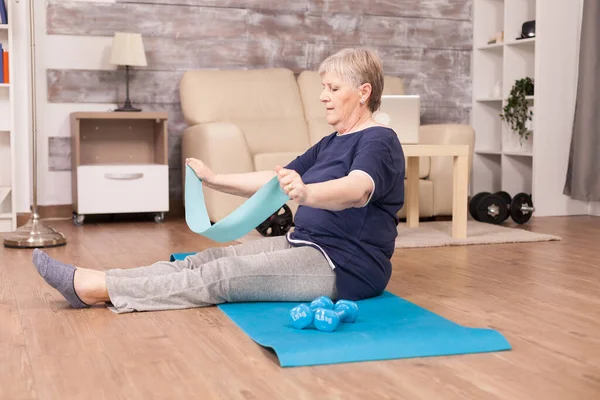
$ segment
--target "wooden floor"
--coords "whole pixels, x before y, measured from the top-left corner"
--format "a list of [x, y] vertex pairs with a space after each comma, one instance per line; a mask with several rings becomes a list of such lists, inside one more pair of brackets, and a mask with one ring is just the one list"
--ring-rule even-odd
[[[215, 307], [187, 310], [116, 315], [103, 307], [84, 310], [69, 309], [64, 300], [39, 277], [31, 263], [31, 250], [0, 249], [0, 399], [287, 399], [600, 399], [600, 217], [566, 217], [558, 218], [535, 218], [523, 228], [561, 236], [564, 240], [557, 242], [397, 250], [393, 258], [394, 272], [388, 290], [462, 325], [499, 329], [514, 347], [508, 352], [280, 369], [274, 354], [259, 347]], [[68, 236], [68, 246], [48, 250], [52, 256], [76, 265], [101, 269], [144, 265], [167, 258], [173, 252], [198, 251], [213, 244], [188, 230], [183, 221], [153, 222], [115, 222], [74, 227], [68, 220], [50, 223]]]

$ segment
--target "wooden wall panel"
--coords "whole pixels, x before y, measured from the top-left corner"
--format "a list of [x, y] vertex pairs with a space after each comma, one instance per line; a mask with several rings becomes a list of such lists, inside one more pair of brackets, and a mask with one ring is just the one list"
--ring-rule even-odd
[[410, 47], [457, 48], [471, 48], [471, 21], [443, 19], [392, 17], [348, 14], [316, 14], [206, 7], [187, 7], [184, 13], [180, 5], [160, 4], [150, 7], [145, 4], [122, 3], [50, 2], [47, 11], [47, 29], [49, 34], [111, 36], [115, 31], [132, 30], [140, 33], [145, 37], [154, 37], [184, 39], [219, 38], [234, 38], [238, 40], [250, 38], [273, 38], [303, 42], [322, 42], [354, 45], [358, 44], [372, 46], [378, 45]]
[[112, 3], [97, 3], [62, 1], [58, 2], [54, 1], [48, 3], [47, 10], [47, 34], [103, 36], [113, 36], [115, 31], [134, 31], [140, 33], [145, 37], [160, 37], [186, 39], [215, 38], [245, 38], [246, 32], [246, 17], [248, 10], [242, 9], [207, 7], [184, 7], [173, 5], [156, 4], [151, 6], [144, 4]]
[[117, 0], [118, 3], [125, 3], [158, 4], [179, 5], [191, 7], [202, 7], [213, 6], [225, 8], [236, 8], [264, 10], [300, 11], [306, 11], [308, 8], [308, 0]]
[[305, 45], [301, 42], [287, 41], [281, 41], [277, 39], [269, 39], [242, 41], [234, 39], [210, 39], [204, 40], [200, 43], [196, 40], [161, 38], [148, 38], [144, 40], [149, 70], [184, 70], [204, 68], [229, 69], [262, 68], [277, 66], [291, 69], [295, 71], [304, 69], [307, 64]]
[[48, 137], [49, 159], [49, 163], [48, 167], [49, 171], [71, 171], [71, 137]]
[[252, 38], [272, 38], [276, 32], [276, 37], [281, 40], [291, 40], [310, 43], [329, 43], [353, 45], [375, 46], [416, 47], [447, 49], [457, 48], [462, 49], [470, 49], [472, 36], [471, 25], [469, 21], [438, 19], [426, 19], [345, 14], [330, 14], [286, 13], [271, 11], [251, 11], [248, 15], [248, 36]]
[[453, 123], [466, 124], [470, 124], [470, 115], [471, 107], [457, 107], [453, 106], [447, 107], [431, 105], [425, 105], [422, 107], [421, 124], [441, 124], [446, 123], [451, 119]]
[[[464, 107], [470, 105], [470, 52], [465, 51], [409, 48], [383, 48], [377, 50], [381, 57], [387, 75], [399, 75], [404, 78], [407, 93], [419, 93], [424, 104], [435, 104], [446, 107], [453, 106]], [[48, 98], [50, 102], [66, 103], [79, 102], [113, 102], [124, 97], [125, 84], [124, 71], [68, 70], [54, 70], [47, 70]], [[175, 70], [156, 70], [134, 69], [130, 74], [130, 93], [132, 100], [147, 103], [175, 103], [179, 102], [178, 85], [184, 69], [211, 67], [204, 65], [190, 66]], [[320, 61], [332, 51], [336, 51], [338, 47], [324, 46], [311, 46], [308, 56], [308, 65], [296, 66], [288, 65], [292, 70], [299, 72], [304, 69], [316, 69]], [[165, 62], [170, 63], [174, 57], [165, 57]], [[277, 63], [265, 63], [264, 66], [275, 66]]]
[[370, 15], [391, 16], [403, 16], [421, 18], [435, 18], [465, 20], [471, 20], [471, 14], [472, 0], [308, 0], [308, 10], [312, 12], [351, 13]]
[[383, 46], [403, 48], [410, 47], [446, 49], [470, 49], [472, 45], [472, 30], [470, 21], [438, 19], [428, 19], [396, 17], [364, 16], [360, 28], [360, 44], [371, 46]]
[[360, 43], [359, 29], [363, 18], [359, 15], [342, 14], [328, 15], [322, 15], [303, 13], [289, 13], [258, 11], [250, 11], [248, 18], [248, 36], [254, 38], [269, 38], [276, 37], [281, 40], [291, 40], [305, 43], [320, 42], [354, 44]]
[[[234, 69], [284, 67], [299, 72], [305, 69], [315, 69], [325, 57], [344, 47], [366, 46], [374, 49], [381, 57], [386, 74], [404, 77], [407, 93], [422, 95], [422, 123], [469, 123], [471, 96], [471, 81], [470, 76], [472, 31], [471, 16], [472, 0], [160, 0], [118, 0], [114, 3], [48, 0], [46, 13], [48, 34], [91, 36], [111, 36], [118, 30], [141, 32], [144, 38], [148, 68], [134, 68], [131, 74], [130, 92], [133, 103], [147, 110], [169, 111], [169, 145], [171, 196], [178, 196], [181, 192], [180, 137], [186, 126], [180, 109], [178, 86], [184, 71], [192, 69]], [[47, 73], [48, 101], [55, 103], [122, 103], [125, 96], [124, 70], [62, 70], [48, 69]], [[50, 137], [49, 142], [50, 170], [70, 169], [68, 138]]]
[[[125, 100], [125, 73], [122, 69], [117, 71], [97, 70], [59, 70], [47, 69], [48, 102], [61, 103], [119, 103]], [[174, 103], [174, 99], [178, 99], [178, 83], [184, 71], [157, 71], [135, 70], [130, 73], [130, 82], [129, 86], [131, 102], [136, 103], [161, 103], [165, 104]]]
[[388, 16], [402, 16], [422, 18], [432, 18], [466, 20], [470, 20], [472, 13], [472, 0], [467, 0], [116, 0], [119, 3], [163, 4], [174, 5], [182, 5], [190, 7], [200, 7], [215, 6], [227, 8], [247, 8], [260, 10], [305, 11], [316, 13], [343, 13]]

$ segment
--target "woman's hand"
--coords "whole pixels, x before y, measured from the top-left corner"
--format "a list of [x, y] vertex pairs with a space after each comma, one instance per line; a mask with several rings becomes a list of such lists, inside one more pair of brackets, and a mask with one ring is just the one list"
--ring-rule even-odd
[[309, 190], [302, 180], [299, 174], [293, 170], [282, 168], [279, 164], [276, 168], [277, 176], [281, 189], [293, 200], [303, 205], [307, 200], [309, 196]]
[[216, 175], [213, 171], [209, 168], [200, 160], [193, 158], [186, 158], [186, 164], [190, 166], [193, 170], [199, 179], [207, 183], [213, 182]]

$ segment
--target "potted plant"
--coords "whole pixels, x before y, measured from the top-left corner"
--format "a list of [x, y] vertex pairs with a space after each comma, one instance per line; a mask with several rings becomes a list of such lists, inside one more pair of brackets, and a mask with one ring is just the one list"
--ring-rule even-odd
[[500, 115], [501, 119], [510, 124], [511, 130], [519, 135], [521, 145], [523, 144], [523, 140], [527, 140], [532, 132], [527, 126], [527, 120], [531, 121], [533, 113], [529, 108], [528, 100], [525, 97], [534, 95], [534, 82], [532, 78], [527, 77], [516, 80], [510, 92], [507, 103], [503, 108], [503, 111]]

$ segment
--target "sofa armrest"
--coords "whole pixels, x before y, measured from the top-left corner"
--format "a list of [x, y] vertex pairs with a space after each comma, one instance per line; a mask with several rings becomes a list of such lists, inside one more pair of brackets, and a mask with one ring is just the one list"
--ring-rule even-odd
[[[469, 146], [468, 167], [470, 175], [472, 164], [475, 133], [473, 129], [470, 125], [456, 124], [435, 124], [431, 125], [421, 125], [419, 133], [419, 144], [446, 144], [451, 145], [464, 144]], [[453, 162], [452, 157], [441, 157], [431, 157], [430, 164], [430, 172], [427, 179], [433, 181], [434, 201], [434, 215], [452, 215], [452, 187]]]
[[[192, 125], [185, 129], [182, 135], [181, 150], [182, 157], [181, 161], [182, 165], [183, 194], [185, 202], [185, 159], [189, 157], [200, 159], [217, 174], [254, 172], [254, 164], [243, 131], [234, 124], [221, 122]], [[210, 219], [215, 222], [225, 217], [243, 203], [246, 199], [241, 197], [223, 193], [209, 188], [204, 188], [204, 195], [207, 211]]]
[[185, 167], [185, 159], [189, 157], [200, 159], [210, 168], [217, 173], [237, 173], [250, 172], [254, 171], [254, 165], [246, 141], [244, 134], [240, 128], [233, 124], [222, 122], [206, 123], [194, 125], [185, 129], [182, 135], [182, 141], [181, 145], [182, 151], [182, 167]]

